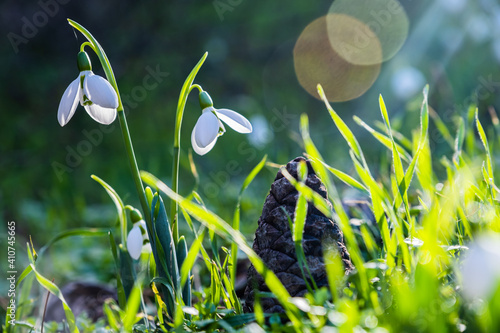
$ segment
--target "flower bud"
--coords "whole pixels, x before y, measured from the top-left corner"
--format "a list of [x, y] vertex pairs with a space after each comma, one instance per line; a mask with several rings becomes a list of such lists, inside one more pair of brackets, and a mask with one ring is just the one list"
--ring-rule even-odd
[[134, 208], [134, 209], [130, 211], [130, 217], [133, 224], [134, 224], [139, 221], [142, 220], [142, 216], [139, 210]]
[[80, 72], [84, 71], [88, 71], [92, 70], [91, 63], [87, 53], [85, 51], [81, 51], [80, 53], [79, 51], [77, 58], [77, 62], [78, 68]]
[[199, 100], [201, 108], [204, 109], [208, 107], [213, 107], [213, 102], [210, 96], [206, 91], [202, 91], [199, 95]]

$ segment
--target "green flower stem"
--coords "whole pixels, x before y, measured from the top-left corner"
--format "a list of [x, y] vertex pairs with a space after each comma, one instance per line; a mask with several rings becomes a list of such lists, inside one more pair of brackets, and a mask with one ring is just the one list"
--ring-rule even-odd
[[[202, 57], [198, 63], [193, 69], [184, 83], [179, 97], [176, 115], [176, 120], [174, 134], [174, 141], [173, 152], [174, 156], [172, 172], [172, 189], [177, 195], [178, 191], [179, 166], [180, 160], [180, 149], [181, 129], [183, 116], [187, 99], [192, 89], [197, 88], [200, 92], [204, 90], [197, 84], [192, 84], [197, 73], [207, 57], [208, 53], [206, 52]], [[172, 231], [174, 243], [177, 247], [179, 237], [178, 228], [178, 204], [175, 200], [171, 200], [171, 209]]]
[[117, 111], [121, 129], [127, 155], [130, 165], [134, 181], [148, 229], [148, 235], [152, 236], [153, 234], [151, 215], [149, 206], [147, 202], [142, 181], [140, 177], [139, 171], [131, 139], [121, 98], [113, 71], [109, 61], [104, 51], [95, 38], [91, 35], [89, 31], [75, 21], [68, 19], [69, 24], [82, 33], [89, 41], [82, 44], [82, 50], [86, 45], [90, 46], [97, 55], [108, 80], [115, 90], [117, 94], [119, 103]]
[[89, 46], [90, 47], [94, 50], [94, 46], [89, 42], [84, 42], [80, 47], [80, 52], [83, 52], [85, 47], [85, 46]]

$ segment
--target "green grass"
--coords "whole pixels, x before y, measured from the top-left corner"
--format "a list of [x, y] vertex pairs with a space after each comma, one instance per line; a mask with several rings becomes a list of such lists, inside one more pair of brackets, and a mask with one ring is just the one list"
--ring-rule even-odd
[[[335, 210], [330, 210], [324, 199], [285, 172], [300, 194], [292, 227], [297, 253], [304, 275], [308, 275], [302, 247], [302, 236], [307, 206], [312, 204], [341, 226], [349, 253], [356, 271], [344, 277], [342, 265], [335, 248], [325, 245], [325, 259], [329, 288], [318, 288], [313, 282], [309, 286], [310, 292], [302, 299], [292, 298], [276, 276], [254, 252], [245, 236], [239, 232], [240, 202], [245, 190], [266, 164], [265, 156], [242, 184], [233, 220], [229, 223], [207, 208], [196, 190], [186, 197], [180, 196], [152, 174], [142, 171], [141, 176], [144, 182], [177, 203], [191, 234], [185, 236], [190, 242], [182, 253], [177, 272], [178, 283], [166, 281], [171, 275], [161, 278], [155, 277], [154, 261], [145, 254], [135, 266], [142, 277], [132, 287], [126, 304], [105, 303], [106, 322], [99, 322], [110, 331], [154, 331], [153, 323], [158, 331], [232, 331], [246, 330], [281, 332], [460, 332], [500, 332], [500, 276], [488, 294], [476, 299], [465, 296], [463, 292], [461, 262], [468, 253], [470, 245], [481, 240], [482, 235], [493, 235], [500, 241], [500, 210], [493, 155], [499, 154], [497, 133], [484, 128], [476, 107], [471, 107], [466, 116], [458, 118], [456, 128], [448, 128], [429, 110], [427, 100], [429, 87], [424, 88], [419, 128], [414, 130], [410, 139], [392, 129], [388, 108], [380, 95], [379, 105], [384, 126], [378, 131], [355, 116], [355, 122], [374, 136], [371, 141], [360, 144], [351, 130], [328, 103], [320, 85], [318, 91], [336, 127], [344, 139], [352, 160], [352, 173], [343, 171], [323, 158], [310, 137], [307, 114], [302, 115], [300, 129], [306, 156], [311, 159], [313, 167], [326, 186]], [[255, 313], [245, 314], [234, 289], [237, 249], [245, 253], [285, 309], [285, 317], [264, 315], [257, 301]], [[371, 229], [365, 222], [358, 230], [352, 226], [342, 204], [337, 186], [347, 186], [369, 198], [376, 224]], [[370, 168], [361, 146], [378, 144], [386, 148], [391, 164], [386, 170], [381, 166], [377, 174]], [[37, 257], [30, 249], [31, 263], [19, 285], [26, 299], [24, 288], [31, 288], [32, 279], [25, 278], [32, 272], [42, 286], [63, 300], [58, 288], [38, 272], [36, 265], [43, 253]], [[429, 115], [438, 130], [454, 150], [451, 156], [434, 156], [429, 145]], [[183, 289], [187, 285], [192, 285], [192, 273], [196, 266], [209, 274], [205, 284], [193, 289], [193, 304], [187, 304]], [[156, 312], [145, 314], [140, 295], [141, 288], [150, 286], [155, 293]], [[118, 233], [123, 235], [124, 204], [110, 186], [99, 180], [117, 205], [121, 223]], [[101, 237], [103, 230], [66, 231], [46, 246], [60, 239], [75, 236]], [[65, 307], [69, 331], [86, 330], [69, 309]], [[17, 318], [19, 324], [28, 327], [33, 320], [29, 313]], [[161, 200], [148, 189], [146, 193], [150, 207]], [[111, 248], [120, 270], [117, 245], [111, 240]], [[162, 284], [170, 289], [168, 299], [159, 289]], [[437, 167], [446, 170], [443, 178], [436, 171]], [[484, 260], [478, 269], [492, 265]], [[193, 175], [198, 173], [191, 160]], [[379, 236], [383, 244], [376, 244]], [[157, 247], [159, 253], [166, 248]]]

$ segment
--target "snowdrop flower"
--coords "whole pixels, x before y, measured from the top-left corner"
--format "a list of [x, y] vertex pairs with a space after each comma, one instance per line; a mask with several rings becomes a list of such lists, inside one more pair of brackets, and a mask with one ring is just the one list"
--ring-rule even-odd
[[192, 131], [191, 140], [194, 151], [199, 155], [203, 155], [209, 152], [214, 146], [218, 137], [224, 134], [225, 130], [224, 126], [221, 121], [225, 123], [234, 130], [240, 133], [252, 133], [252, 125], [245, 117], [234, 111], [227, 109], [215, 109], [211, 98], [207, 92], [203, 91], [199, 95], [200, 105], [202, 108], [202, 113]]
[[127, 249], [131, 257], [135, 260], [139, 259], [140, 255], [144, 252], [147, 253], [151, 252], [151, 248], [148, 237], [146, 229], [146, 222], [142, 219], [137, 222], [135, 222], [133, 227], [129, 233], [127, 239]]
[[92, 71], [90, 60], [86, 52], [83, 51], [78, 53], [78, 66], [80, 73], [76, 79], [72, 82], [65, 91], [61, 99], [58, 110], [58, 120], [61, 126], [66, 125], [74, 114], [79, 101], [80, 103], [94, 120], [102, 124], [108, 125], [114, 121], [117, 115], [118, 99], [116, 92], [109, 82], [100, 76], [94, 74]]
[[462, 284], [464, 296], [469, 300], [480, 298], [484, 300], [488, 300], [499, 286], [500, 282], [500, 235], [492, 233], [478, 237], [470, 246], [470, 248], [463, 261], [460, 269], [462, 274]]

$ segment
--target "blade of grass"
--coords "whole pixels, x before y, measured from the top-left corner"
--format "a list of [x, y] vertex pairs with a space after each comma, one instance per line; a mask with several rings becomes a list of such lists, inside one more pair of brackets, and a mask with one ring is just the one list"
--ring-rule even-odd
[[155, 186], [169, 197], [174, 200], [190, 214], [202, 223], [212, 230], [216, 231], [219, 235], [229, 241], [235, 241], [240, 249], [246, 254], [256, 270], [263, 278], [268, 287], [272, 290], [283, 307], [287, 315], [293, 324], [294, 328], [297, 332], [301, 332], [302, 323], [299, 318], [298, 309], [293, 304], [289, 302], [290, 295], [279, 279], [262, 261], [252, 249], [248, 245], [242, 234], [234, 229], [217, 215], [207, 210], [195, 203], [187, 200], [174, 192], [165, 184], [151, 174], [142, 170], [141, 176], [146, 183]]
[[356, 138], [352, 132], [349, 128], [341, 118], [333, 109], [328, 101], [328, 100], [321, 85], [317, 84], [317, 90], [319, 95], [325, 104], [325, 105], [329, 112], [331, 117], [335, 124], [337, 128], [355, 154], [358, 159], [362, 162], [363, 166], [367, 168], [367, 165], [363, 153], [359, 144]]
[[37, 280], [43, 287], [59, 299], [62, 303], [67, 322], [71, 333], [78, 333], [79, 331], [76, 325], [75, 317], [71, 309], [67, 303], [62, 293], [58, 287], [52, 282], [39, 273], [36, 269], [34, 263], [30, 264], [31, 268], [34, 273]]
[[[234, 230], [239, 231], [240, 229], [240, 205], [243, 194], [250, 184], [265, 165], [267, 159], [267, 155], [265, 155], [260, 162], [256, 165], [245, 179], [240, 190], [233, 219], [233, 224], [232, 226]], [[236, 279], [237, 258], [237, 245], [234, 241], [231, 245], [231, 253], [232, 261], [230, 270], [231, 282], [234, 287]]]
[[[389, 138], [383, 134], [376, 131], [357, 116], [353, 116], [354, 121], [360, 126], [362, 127], [370, 133], [376, 139], [382, 144], [386, 147], [392, 151], [393, 147], [390, 138]], [[405, 162], [409, 162], [411, 160], [411, 156], [406, 151], [403, 147], [396, 143], [396, 146], [399, 153], [401, 157]]]
[[127, 232], [127, 222], [126, 215], [123, 202], [120, 197], [114, 189], [102, 179], [95, 175], [91, 175], [91, 178], [100, 184], [106, 191], [112, 200], [115, 205], [118, 214], [120, 225], [121, 242], [126, 248]]
[[347, 185], [360, 190], [366, 193], [368, 193], [368, 189], [362, 184], [358, 181], [349, 175], [337, 169], [330, 166], [326, 163], [324, 161], [318, 160], [306, 154], [306, 157], [322, 164], [329, 171], [340, 180], [346, 184]]
[[[300, 121], [300, 130], [305, 147], [306, 153], [312, 157], [311, 163], [315, 172], [325, 185], [328, 191], [328, 196], [333, 205], [334, 211], [326, 216], [335, 220], [339, 223], [339, 227], [343, 231], [346, 244], [351, 256], [352, 263], [356, 267], [360, 281], [360, 287], [362, 296], [367, 300], [369, 300], [368, 294], [369, 284], [360, 250], [351, 227], [349, 223], [349, 219], [343, 207], [342, 202], [335, 186], [331, 181], [327, 170], [321, 163], [315, 162], [318, 160], [324, 160], [314, 144], [310, 136], [308, 118], [306, 114], [302, 114]], [[303, 187], [296, 187], [300, 194], [303, 190]], [[315, 202], [312, 203], [318, 208]], [[324, 100], [327, 99], [323, 94]], [[291, 182], [293, 180], [286, 178]]]

